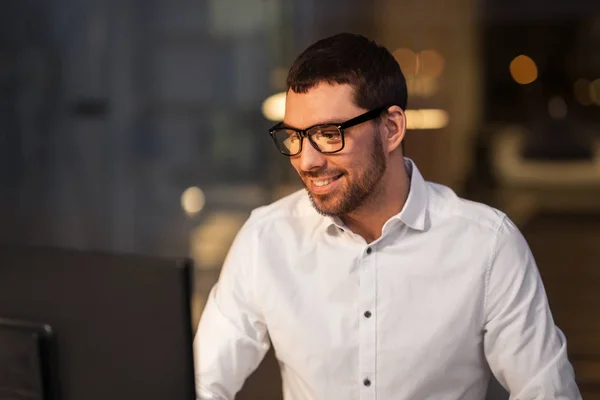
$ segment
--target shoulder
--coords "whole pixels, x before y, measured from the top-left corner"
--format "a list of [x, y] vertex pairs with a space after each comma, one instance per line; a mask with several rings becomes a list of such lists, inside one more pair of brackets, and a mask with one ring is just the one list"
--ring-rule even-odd
[[[503, 212], [491, 206], [459, 197], [454, 191], [445, 186], [428, 182], [430, 219], [433, 229], [439, 229], [446, 237], [451, 236], [453, 240], [458, 241], [463, 249], [469, 249], [474, 254], [481, 254], [486, 260], [485, 264], [487, 271], [494, 264], [505, 264], [502, 268], [506, 273], [514, 268], [520, 268], [527, 265], [532, 257], [528, 244], [522, 233], [512, 220]], [[513, 266], [506, 267], [509, 263]]]
[[491, 235], [495, 237], [498, 233], [509, 221], [505, 213], [495, 208], [485, 204], [460, 197], [450, 188], [437, 183], [427, 182], [429, 205], [429, 210], [431, 214], [431, 218], [435, 220], [439, 223], [448, 222], [459, 224], [467, 230]]

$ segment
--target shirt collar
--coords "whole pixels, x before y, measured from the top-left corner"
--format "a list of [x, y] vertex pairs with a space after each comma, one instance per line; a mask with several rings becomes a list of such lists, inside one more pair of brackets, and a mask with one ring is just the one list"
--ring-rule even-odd
[[[406, 225], [413, 229], [422, 231], [426, 230], [428, 203], [427, 187], [424, 179], [413, 160], [405, 157], [404, 164], [410, 180], [409, 194], [402, 210], [390, 219], [396, 219], [401, 221]], [[344, 230], [348, 229], [338, 217], [325, 217], [327, 229], [336, 226]]]
[[426, 225], [428, 206], [428, 195], [426, 182], [415, 164], [413, 160], [405, 157], [404, 161], [405, 167], [410, 178], [410, 187], [408, 196], [403, 208], [400, 213], [393, 217], [399, 219], [408, 226], [414, 229], [422, 231], [426, 229]]

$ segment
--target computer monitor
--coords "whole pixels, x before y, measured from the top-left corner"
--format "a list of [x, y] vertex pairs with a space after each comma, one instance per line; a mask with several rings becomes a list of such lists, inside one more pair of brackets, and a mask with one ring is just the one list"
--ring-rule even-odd
[[[0, 387], [6, 398], [25, 398], [33, 400], [165, 400], [195, 400], [192, 351], [193, 330], [190, 311], [193, 265], [189, 260], [177, 261], [129, 255], [119, 255], [60, 249], [0, 246], [0, 346], [5, 350], [0, 353]], [[19, 397], [7, 393], [22, 390]]]
[[51, 329], [48, 325], [31, 323], [20, 321], [0, 319], [0, 399], [57, 400], [59, 395], [57, 386], [58, 382], [55, 353], [55, 342]]

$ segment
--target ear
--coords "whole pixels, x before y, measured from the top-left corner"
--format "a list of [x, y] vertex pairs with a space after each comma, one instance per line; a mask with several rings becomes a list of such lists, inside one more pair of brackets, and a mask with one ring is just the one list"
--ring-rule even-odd
[[402, 141], [404, 140], [406, 129], [406, 117], [404, 111], [398, 106], [392, 106], [388, 108], [386, 113], [382, 115], [382, 121], [385, 127], [385, 137], [382, 138], [388, 153], [391, 153], [401, 146]]

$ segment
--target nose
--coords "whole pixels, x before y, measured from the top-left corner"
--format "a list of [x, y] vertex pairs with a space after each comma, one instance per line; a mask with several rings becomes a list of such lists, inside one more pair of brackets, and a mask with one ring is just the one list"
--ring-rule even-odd
[[323, 167], [326, 163], [326, 159], [324, 155], [316, 149], [313, 146], [307, 138], [303, 138], [302, 150], [298, 157], [299, 157], [299, 166], [300, 170], [305, 171], [310, 171], [317, 170]]

